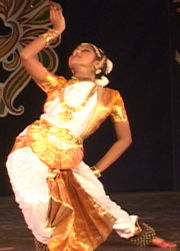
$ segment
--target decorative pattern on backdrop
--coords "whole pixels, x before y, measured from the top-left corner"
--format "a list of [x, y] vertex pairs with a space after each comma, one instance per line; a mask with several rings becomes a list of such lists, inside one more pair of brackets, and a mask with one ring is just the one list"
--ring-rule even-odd
[[[18, 108], [14, 106], [14, 101], [16, 98], [29, 82], [31, 78], [28, 74], [24, 69], [21, 64], [19, 56], [19, 52], [21, 48], [25, 46], [33, 40], [40, 34], [45, 32], [50, 27], [49, 14], [49, 0], [0, 0], [0, 25], [2, 29], [0, 33], [0, 117], [4, 117], [9, 114], [16, 115], [20, 115], [24, 113], [24, 108], [21, 104]], [[40, 60], [50, 71], [55, 72], [58, 66], [59, 61], [54, 48], [60, 43], [60, 39], [53, 43], [50, 47], [43, 50], [39, 55]]]

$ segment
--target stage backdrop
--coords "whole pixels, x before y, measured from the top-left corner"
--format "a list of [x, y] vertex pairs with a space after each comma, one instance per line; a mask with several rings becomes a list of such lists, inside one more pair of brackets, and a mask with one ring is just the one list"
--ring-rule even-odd
[[[176, 190], [180, 189], [179, 148], [180, 144], [179, 113], [178, 107], [180, 99], [179, 93], [180, 65], [180, 45], [179, 30], [180, 26], [179, 1], [155, 0], [148, 1], [144, 0], [135, 1], [131, 0], [92, 0], [88, 1], [80, 0], [75, 1], [69, 0], [58, 1], [62, 6], [67, 23], [67, 27], [62, 37], [62, 42], [58, 41], [39, 55], [40, 59], [50, 71], [70, 77], [67, 61], [69, 54], [78, 43], [89, 41], [96, 44], [105, 50], [114, 63], [114, 69], [110, 76], [110, 87], [120, 91], [124, 99], [131, 126], [133, 141], [132, 145], [120, 159], [110, 168], [104, 172], [101, 179], [107, 191], [149, 191]], [[16, 136], [22, 131], [24, 127], [36, 119], [42, 111], [43, 103], [46, 97], [44, 93], [33, 83], [22, 67], [19, 58], [19, 50], [50, 27], [48, 16], [49, 9], [48, 0], [10, 0], [6, 1], [0, 0], [0, 91], [1, 95], [0, 110], [0, 195], [6, 195], [11, 193], [11, 189], [5, 166], [7, 156], [10, 151]], [[115, 139], [112, 123], [108, 119], [97, 132], [85, 142], [85, 161], [92, 166], [107, 150]]]

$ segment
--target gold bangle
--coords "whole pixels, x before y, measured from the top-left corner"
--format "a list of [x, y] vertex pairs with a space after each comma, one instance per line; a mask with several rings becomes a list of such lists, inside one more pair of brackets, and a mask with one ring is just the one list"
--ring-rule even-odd
[[60, 35], [59, 31], [58, 31], [54, 29], [49, 29], [47, 32], [39, 36], [42, 37], [45, 41], [45, 48], [47, 48], [59, 35], [60, 37]]
[[97, 167], [93, 167], [91, 168], [94, 174], [97, 178], [100, 178], [101, 177], [101, 173], [99, 169]]

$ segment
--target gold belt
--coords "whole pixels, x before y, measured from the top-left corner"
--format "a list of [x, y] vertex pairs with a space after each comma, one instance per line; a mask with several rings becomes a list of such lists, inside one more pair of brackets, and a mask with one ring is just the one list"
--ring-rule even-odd
[[42, 161], [51, 168], [56, 169], [70, 169], [78, 165], [82, 161], [83, 157], [83, 152], [82, 139], [71, 134], [70, 129], [60, 128], [54, 125], [43, 119], [40, 120], [36, 121], [28, 127], [27, 136], [27, 140], [29, 145]]
[[81, 145], [82, 145], [83, 141], [80, 137], [76, 137], [75, 135], [71, 134], [70, 130], [66, 128], [60, 128], [55, 125], [51, 124], [51, 123], [44, 119], [42, 119], [40, 120], [35, 122], [32, 126], [38, 126], [38, 125], [43, 129], [41, 130], [45, 130], [47, 134], [55, 136], [59, 139], [64, 143], [70, 144]]

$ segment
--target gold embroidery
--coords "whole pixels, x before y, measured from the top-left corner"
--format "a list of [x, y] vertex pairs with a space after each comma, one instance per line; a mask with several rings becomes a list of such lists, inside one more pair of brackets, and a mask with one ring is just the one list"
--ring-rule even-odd
[[95, 92], [97, 89], [97, 85], [94, 85], [89, 92], [85, 98], [80, 104], [75, 106], [71, 106], [67, 104], [65, 99], [64, 98], [64, 93], [65, 89], [63, 87], [60, 91], [60, 96], [61, 104], [64, 110], [64, 111], [59, 114], [59, 116], [62, 120], [67, 121], [69, 121], [73, 119], [73, 113], [78, 111], [82, 109], [86, 104], [90, 98]]
[[38, 82], [37, 84], [41, 89], [47, 93], [52, 91], [53, 89], [57, 87], [61, 88], [61, 87], [65, 86], [65, 85], [67, 81], [64, 77], [55, 75], [56, 74], [50, 73], [48, 72], [45, 77], [45, 78], [43, 82]]
[[63, 171], [58, 172], [54, 179], [47, 179], [48, 184], [51, 198], [50, 202], [49, 213], [49, 222], [48, 226], [54, 227], [54, 231], [48, 244], [49, 250], [54, 251], [70, 250], [87, 251], [92, 251], [96, 249], [108, 236], [111, 232], [114, 224], [116, 220], [113, 216], [100, 205], [84, 190], [75, 177], [70, 169], [70, 171]]
[[82, 139], [75, 136], [71, 134], [69, 130], [64, 128], [59, 128], [45, 120], [38, 120], [28, 127], [27, 137], [28, 143], [32, 149], [45, 164], [51, 168], [60, 169], [69, 169], [74, 167], [79, 164], [83, 157], [83, 152]]
[[73, 111], [69, 111], [67, 110], [65, 111], [60, 113], [59, 115], [60, 119], [62, 119], [64, 121], [71, 121], [73, 118], [73, 113], [72, 115]]
[[46, 48], [56, 39], [60, 36], [60, 32], [57, 30], [53, 29], [49, 29], [46, 33], [40, 35], [40, 37], [42, 37], [45, 41], [45, 48]]
[[127, 117], [126, 112], [123, 106], [115, 105], [114, 105], [111, 115], [111, 117], [114, 123], [117, 122], [125, 122], [127, 121]]

